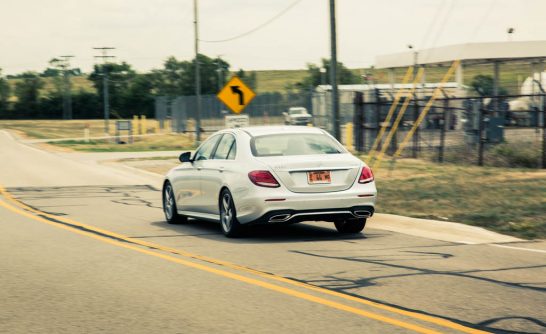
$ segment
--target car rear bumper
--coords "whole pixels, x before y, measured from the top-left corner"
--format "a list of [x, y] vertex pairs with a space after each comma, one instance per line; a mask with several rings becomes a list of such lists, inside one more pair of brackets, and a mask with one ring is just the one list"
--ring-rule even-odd
[[[359, 217], [373, 216], [377, 193], [374, 182], [367, 184], [357, 184], [347, 190], [335, 192], [315, 193], [297, 193], [291, 192], [284, 188], [262, 188], [252, 187], [255, 191], [240, 193], [234, 192], [234, 200], [238, 219], [241, 224], [256, 223], [291, 223], [303, 221], [322, 220], [331, 221], [339, 219]], [[271, 221], [272, 217], [277, 215], [289, 215], [285, 217], [280, 217]], [[355, 211], [364, 211], [369, 212], [360, 214]]]
[[264, 224], [285, 223], [289, 224], [293, 223], [297, 223], [305, 221], [327, 221], [332, 222], [352, 218], [368, 218], [372, 216], [374, 212], [374, 206], [355, 206], [350, 208], [341, 208], [313, 210], [272, 210], [257, 219], [250, 222], [251, 225], [258, 224]]

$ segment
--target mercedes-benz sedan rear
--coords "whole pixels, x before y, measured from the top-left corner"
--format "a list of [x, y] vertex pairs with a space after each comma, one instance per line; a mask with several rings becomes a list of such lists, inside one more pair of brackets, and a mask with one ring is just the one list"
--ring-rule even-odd
[[256, 224], [295, 223], [305, 221], [322, 221], [333, 222], [338, 231], [346, 233], [359, 233], [364, 227], [367, 219], [373, 215], [377, 192], [372, 171], [366, 164], [351, 154], [329, 134], [321, 129], [309, 127], [275, 127], [271, 126], [222, 130], [209, 137], [192, 155], [188, 151], [180, 156], [182, 164], [172, 169], [166, 176], [163, 188], [163, 205], [167, 221], [171, 223], [183, 223], [189, 217], [220, 222], [224, 233], [228, 236], [237, 235], [243, 225]]

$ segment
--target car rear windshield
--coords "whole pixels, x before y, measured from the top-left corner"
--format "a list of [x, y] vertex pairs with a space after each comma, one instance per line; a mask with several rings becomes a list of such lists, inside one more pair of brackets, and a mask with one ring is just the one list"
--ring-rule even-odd
[[305, 114], [307, 113], [305, 109], [293, 109], [289, 111], [290, 116], [291, 115], [300, 114]]
[[273, 156], [315, 155], [320, 154], [332, 154], [345, 153], [346, 151], [340, 144], [330, 137], [324, 134], [305, 134], [301, 133], [295, 134], [286, 134], [282, 134], [266, 135], [253, 138], [251, 142], [251, 147], [253, 155], [258, 157]]

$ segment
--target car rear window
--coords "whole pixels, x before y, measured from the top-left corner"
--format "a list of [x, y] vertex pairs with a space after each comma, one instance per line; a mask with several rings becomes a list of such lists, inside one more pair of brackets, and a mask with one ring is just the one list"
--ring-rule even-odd
[[325, 134], [284, 134], [265, 135], [253, 138], [251, 142], [251, 149], [254, 156], [262, 157], [267, 156], [282, 156], [305, 155], [332, 154], [345, 153], [346, 151], [338, 142]]

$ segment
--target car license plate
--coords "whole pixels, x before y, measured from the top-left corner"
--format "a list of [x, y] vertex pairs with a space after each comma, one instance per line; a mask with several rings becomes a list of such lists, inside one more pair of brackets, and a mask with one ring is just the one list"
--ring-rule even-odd
[[311, 184], [327, 184], [331, 183], [331, 175], [330, 171], [311, 171], [307, 173], [308, 177], [308, 183]]

